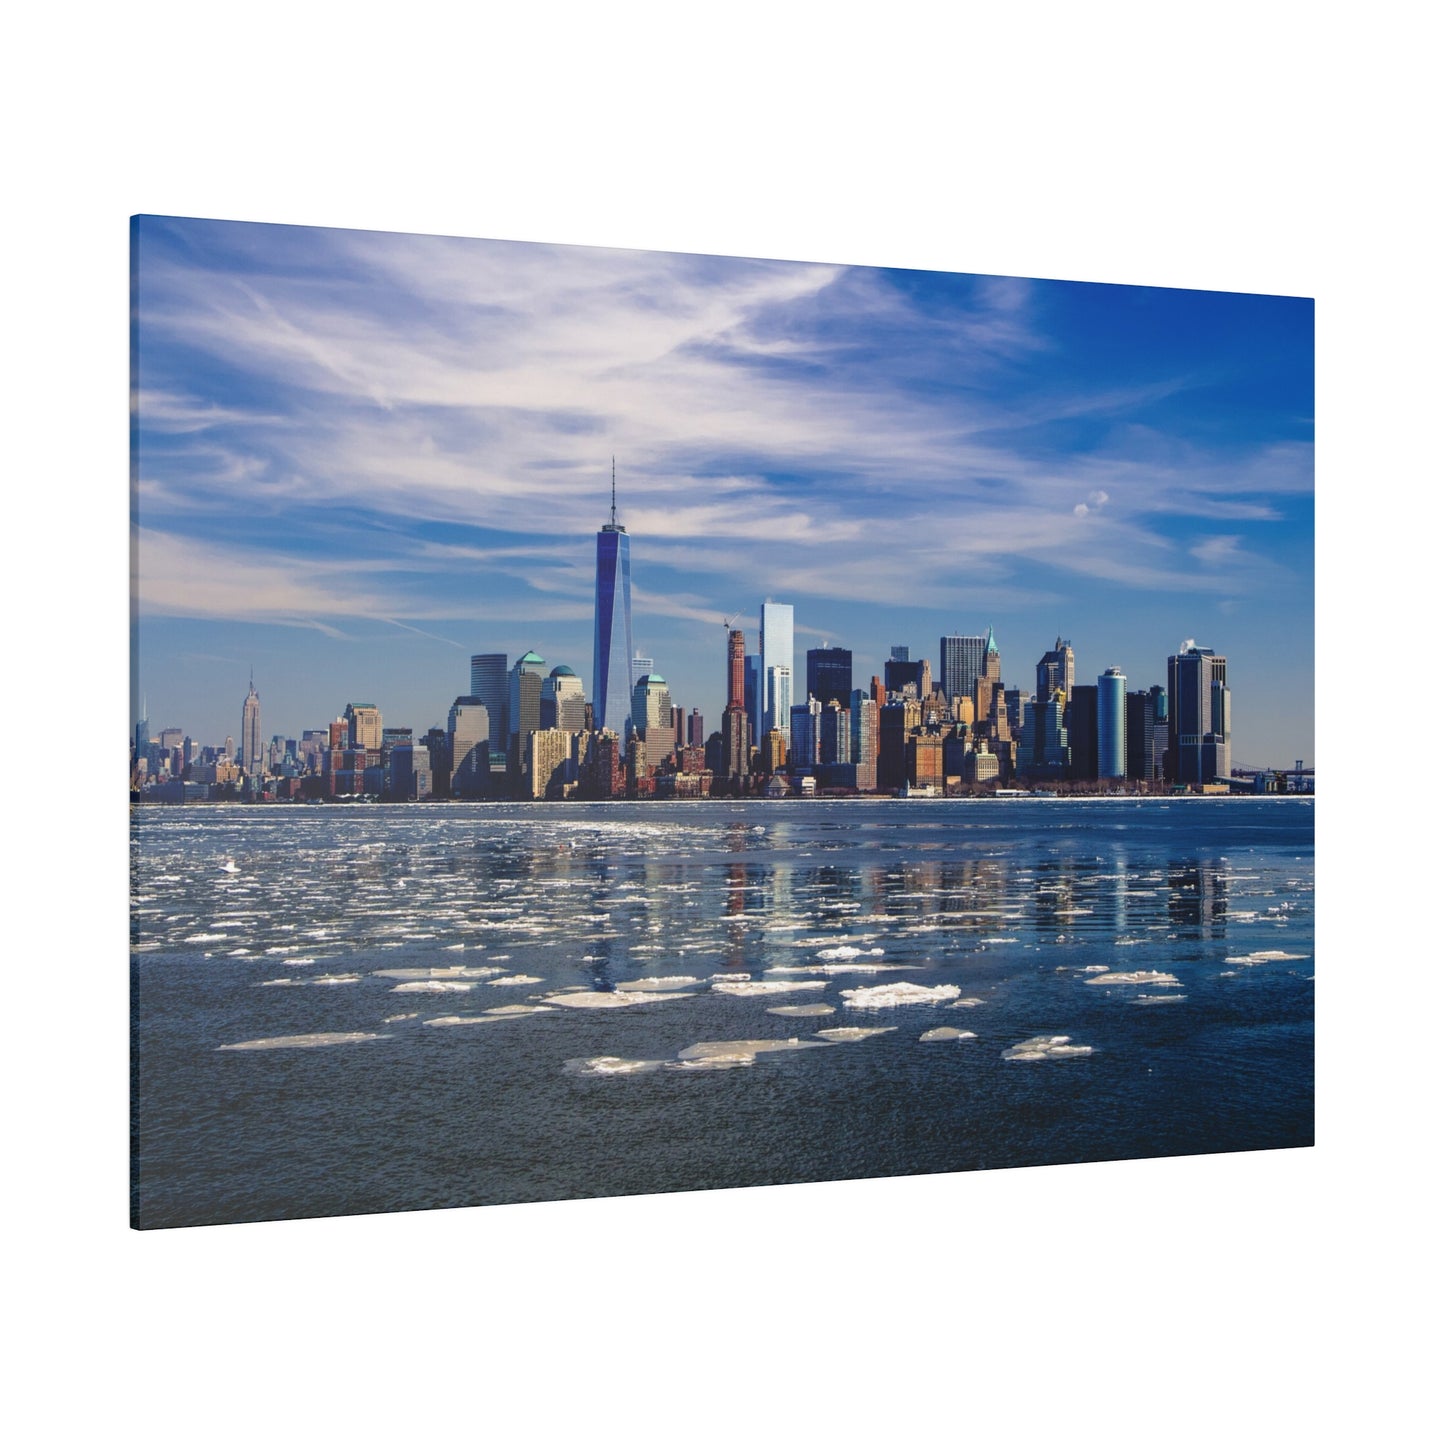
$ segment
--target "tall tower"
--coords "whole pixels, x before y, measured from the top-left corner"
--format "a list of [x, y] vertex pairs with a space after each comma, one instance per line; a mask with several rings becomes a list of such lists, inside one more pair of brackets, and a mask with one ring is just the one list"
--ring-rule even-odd
[[976, 679], [984, 673], [986, 651], [989, 639], [983, 636], [948, 635], [940, 638], [940, 684], [945, 695], [951, 699], [958, 697], [974, 698]]
[[729, 787], [740, 791], [749, 772], [751, 753], [749, 717], [746, 705], [746, 662], [744, 635], [741, 630], [729, 630], [728, 635], [727, 662], [727, 699], [722, 722], [723, 750], [723, 765]]
[[849, 705], [852, 692], [852, 651], [838, 646], [809, 650], [806, 654], [807, 696], [815, 697], [824, 705], [831, 701], [836, 701], [845, 708]]
[[262, 769], [262, 753], [260, 723], [260, 699], [254, 687], [254, 679], [252, 674], [247, 695], [243, 703], [241, 731], [241, 760], [244, 771], [251, 776], [258, 776]]
[[760, 608], [759, 716], [756, 726], [757, 736], [761, 738], [772, 728], [789, 730], [793, 691], [794, 610], [792, 605], [765, 601]]
[[1208, 783], [1220, 779], [1227, 780], [1230, 774], [1230, 693], [1227, 683], [1227, 659], [1208, 649], [1198, 648], [1191, 639], [1183, 643], [1179, 653], [1168, 658], [1168, 775], [1178, 783]]
[[470, 682], [469, 695], [477, 698], [486, 709], [489, 723], [489, 745], [492, 752], [501, 753], [505, 751], [510, 731], [508, 716], [508, 668], [506, 653], [472, 655], [470, 662]]
[[1054, 648], [1046, 652], [1037, 664], [1035, 698], [1040, 701], [1047, 701], [1057, 689], [1063, 692], [1065, 706], [1070, 702], [1074, 684], [1074, 653], [1070, 642], [1057, 636]]
[[1126, 776], [1126, 702], [1126, 677], [1118, 667], [1111, 667], [1098, 677], [1098, 775], [1101, 780], [1122, 778]]
[[633, 654], [630, 571], [630, 538], [616, 519], [615, 458], [612, 467], [612, 501], [610, 519], [597, 534], [593, 670], [594, 723], [597, 730], [610, 729], [622, 735], [631, 710], [630, 660]]

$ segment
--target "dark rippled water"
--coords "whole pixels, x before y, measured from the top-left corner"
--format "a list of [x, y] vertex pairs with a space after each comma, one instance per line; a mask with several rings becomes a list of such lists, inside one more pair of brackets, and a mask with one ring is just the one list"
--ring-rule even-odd
[[[145, 1228], [1311, 1145], [1313, 1141], [1313, 802], [1287, 799], [307, 807], [140, 809], [133, 812], [134, 1220]], [[911, 984], [912, 999], [858, 992]], [[599, 994], [644, 1002], [593, 1008]]]

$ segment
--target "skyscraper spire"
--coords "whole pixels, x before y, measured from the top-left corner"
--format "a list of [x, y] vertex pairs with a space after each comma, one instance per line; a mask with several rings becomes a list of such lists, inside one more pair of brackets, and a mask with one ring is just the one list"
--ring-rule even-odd
[[611, 504], [611, 526], [616, 527], [616, 496], [615, 473], [615, 454], [612, 458]]

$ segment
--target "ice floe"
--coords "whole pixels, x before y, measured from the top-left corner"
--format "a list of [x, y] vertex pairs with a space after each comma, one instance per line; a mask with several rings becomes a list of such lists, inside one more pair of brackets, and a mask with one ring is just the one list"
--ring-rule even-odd
[[488, 986], [501, 986], [534, 985], [544, 982], [541, 977], [518, 974], [499, 977], [488, 980]]
[[899, 1006], [913, 1004], [929, 1004], [954, 1000], [960, 996], [962, 990], [955, 985], [945, 984], [930, 987], [904, 982], [841, 991], [848, 1007], [857, 1009]]
[[702, 981], [695, 977], [684, 975], [641, 979], [626, 981], [616, 984], [617, 990], [631, 992], [663, 992], [697, 984]]
[[289, 1048], [308, 1048], [389, 1039], [391, 1035], [361, 1032], [337, 1032], [333, 1033], [316, 1033], [260, 1039], [220, 1045], [217, 1051], [263, 1050]]
[[1130, 972], [1110, 972], [1098, 973], [1086, 980], [1089, 985], [1148, 985], [1164, 987], [1178, 987], [1181, 983], [1175, 975], [1157, 970], [1138, 970]]
[[326, 986], [350, 984], [359, 982], [361, 975], [357, 973], [344, 973], [340, 974], [324, 974], [308, 981], [312, 986]]
[[977, 997], [961, 997], [947, 1006], [953, 1008], [971, 1008], [979, 1006], [983, 1004], [984, 1000]]
[[1054, 1058], [1076, 1057], [1090, 1055], [1093, 1051], [1091, 1046], [1071, 1044], [1069, 1036], [1047, 1036], [1039, 1035], [1026, 1040], [1003, 1051], [1001, 1057], [1006, 1060], [1040, 1060]]
[[742, 1040], [699, 1043], [679, 1051], [678, 1056], [684, 1067], [692, 1069], [718, 1069], [751, 1066], [759, 1054], [770, 1052], [792, 1052], [821, 1046], [793, 1037], [785, 1040]]
[[1182, 1003], [1188, 1001], [1187, 996], [1182, 994], [1165, 994], [1161, 995], [1139, 995], [1129, 1001], [1133, 1004], [1142, 1005], [1152, 1005]]
[[398, 1014], [386, 1017], [382, 1021], [383, 1025], [407, 1021], [418, 1018], [419, 1014], [415, 1012]]
[[449, 993], [470, 991], [476, 986], [474, 982], [438, 979], [430, 979], [397, 984], [390, 992], [399, 994], [410, 993]]
[[926, 1042], [973, 1039], [977, 1037], [974, 1032], [948, 1027], [939, 1027], [925, 1031], [920, 1037], [920, 1041]]
[[1309, 955], [1275, 950], [1258, 950], [1248, 954], [1226, 957], [1225, 963], [1249, 966], [1272, 961], [1301, 960], [1309, 957]]
[[813, 1003], [800, 1005], [785, 1005], [770, 1007], [766, 1011], [771, 1014], [786, 1017], [804, 1017], [829, 1015], [836, 1012], [836, 1007], [823, 1003]]
[[650, 1072], [666, 1066], [666, 1061], [660, 1060], [626, 1059], [614, 1056], [599, 1056], [594, 1058], [566, 1060], [563, 1069], [570, 1074], [586, 1077], [615, 1077]]
[[443, 967], [384, 969], [373, 971], [373, 976], [403, 981], [418, 980], [459, 980], [488, 978], [506, 972], [499, 967], [454, 965]]
[[556, 992], [545, 996], [546, 1002], [572, 1008], [612, 1009], [658, 1002], [694, 998], [694, 994], [682, 992], [600, 992], [591, 990], [576, 992]]
[[855, 1026], [842, 1026], [817, 1031], [816, 1037], [835, 1043], [849, 1043], [861, 1041], [867, 1038], [896, 1030], [895, 1026], [876, 1027], [872, 1028]]
[[748, 997], [804, 990], [823, 989], [827, 987], [826, 980], [766, 980], [751, 981], [731, 980], [712, 983], [712, 991], [735, 997]]

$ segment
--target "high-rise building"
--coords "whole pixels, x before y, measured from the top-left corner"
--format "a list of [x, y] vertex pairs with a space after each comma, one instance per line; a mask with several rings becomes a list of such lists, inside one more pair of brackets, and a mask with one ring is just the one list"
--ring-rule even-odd
[[382, 741], [382, 714], [374, 703], [349, 703], [344, 712], [344, 719], [347, 725], [347, 743], [351, 750], [380, 753]]
[[824, 767], [852, 763], [850, 711], [848, 706], [841, 704], [835, 699], [831, 699], [826, 703], [820, 704], [821, 710], [819, 717], [819, 764]]
[[1182, 644], [1179, 653], [1168, 658], [1168, 774], [1176, 783], [1207, 783], [1230, 777], [1231, 751], [1230, 691], [1227, 685], [1227, 659], [1208, 649], [1197, 648], [1192, 639]]
[[755, 721], [755, 735], [759, 737], [774, 727], [786, 730], [790, 723], [794, 669], [794, 610], [791, 604], [776, 603], [770, 600], [763, 603], [760, 610], [759, 675], [759, 716]]
[[449, 711], [447, 731], [448, 741], [448, 780], [452, 795], [459, 797], [480, 797], [490, 789], [490, 731], [489, 710], [476, 696], [458, 696]]
[[824, 706], [836, 700], [844, 709], [848, 706], [852, 691], [852, 652], [839, 646], [808, 650], [806, 654], [807, 696], [816, 698]]
[[582, 683], [571, 668], [565, 665], [556, 666], [544, 681], [541, 692], [540, 711], [541, 726], [558, 728], [572, 732], [582, 731], [585, 723], [585, 701]]
[[908, 647], [899, 645], [891, 648], [891, 655], [884, 668], [884, 682], [887, 694], [894, 697], [908, 695], [925, 698], [932, 689], [925, 685], [931, 681], [931, 667], [927, 659], [910, 660]]
[[1123, 779], [1126, 775], [1125, 676], [1119, 667], [1109, 667], [1098, 679], [1098, 777], [1102, 780]]
[[1099, 736], [1098, 727], [1099, 709], [1097, 685], [1075, 685], [1068, 707], [1069, 777], [1079, 781], [1096, 781], [1099, 776]]
[[504, 754], [510, 734], [508, 711], [508, 657], [504, 654], [481, 654], [472, 656], [469, 695], [477, 698], [488, 711], [490, 746], [493, 753]]
[[1064, 704], [1068, 706], [1074, 686], [1074, 653], [1070, 642], [1057, 636], [1054, 648], [1045, 652], [1036, 666], [1036, 698], [1041, 701], [1049, 701], [1055, 691], [1062, 691]]
[[675, 748], [672, 720], [672, 701], [665, 680], [653, 672], [639, 680], [634, 690], [630, 722], [633, 736], [640, 736], [644, 744], [644, 760], [647, 767], [655, 769]]
[[694, 708], [688, 718], [687, 742], [690, 747], [701, 748], [705, 746], [706, 736], [704, 728], [704, 720], [699, 709]]
[[868, 690], [858, 689], [852, 693], [850, 716], [850, 748], [852, 759], [856, 767], [856, 785], [860, 791], [872, 791], [877, 785], [878, 725], [878, 707], [873, 695]]
[[613, 459], [611, 520], [597, 533], [593, 664], [592, 677], [595, 728], [622, 732], [630, 713], [632, 680], [628, 669], [633, 650], [631, 610], [630, 541], [625, 528], [616, 521], [615, 458]]
[[746, 672], [745, 640], [742, 630], [729, 630], [727, 644], [726, 708], [741, 707], [745, 706]]
[[1164, 757], [1167, 745], [1167, 693], [1160, 685], [1126, 694], [1126, 774], [1130, 779], [1152, 782], [1162, 779]]
[[507, 747], [508, 768], [515, 784], [522, 779], [526, 761], [526, 736], [541, 728], [541, 692], [546, 669], [545, 660], [530, 649], [518, 659], [508, 676], [508, 712], [510, 731]]
[[790, 714], [789, 768], [794, 776], [814, 771], [820, 762], [821, 724], [822, 707], [815, 698], [809, 698], [807, 702], [793, 705]]
[[247, 695], [243, 703], [241, 731], [242, 747], [240, 762], [246, 774], [254, 776], [262, 772], [262, 748], [260, 714], [260, 699], [254, 687], [254, 680], [252, 676]]
[[952, 635], [940, 637], [940, 683], [943, 691], [948, 698], [964, 697], [973, 698], [975, 691], [975, 681], [983, 673], [988, 637]]

